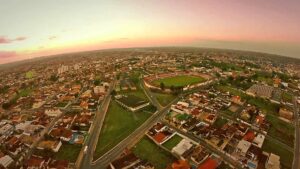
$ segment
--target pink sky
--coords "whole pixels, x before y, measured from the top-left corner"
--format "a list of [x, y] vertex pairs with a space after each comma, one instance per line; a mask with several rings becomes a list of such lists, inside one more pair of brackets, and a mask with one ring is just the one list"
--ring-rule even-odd
[[185, 1], [175, 0], [167, 0], [161, 1], [157, 0], [147, 1], [134, 0], [112, 1], [105, 2], [93, 0], [75, 2], [70, 0], [65, 0], [63, 4], [48, 0], [41, 2], [37, 2], [33, 0], [23, 1], [11, 0], [2, 3], [0, 7], [0, 19], [1, 23], [0, 36], [0, 64], [39, 56], [70, 52], [111, 48], [161, 46], [167, 46], [171, 45], [226, 48], [267, 52], [295, 57], [300, 57], [300, 0], [294, 0], [285, 1], [279, 0], [266, 1], [258, 0], [245, 1], [237, 0], [220, 1], [216, 0], [189, 0]]

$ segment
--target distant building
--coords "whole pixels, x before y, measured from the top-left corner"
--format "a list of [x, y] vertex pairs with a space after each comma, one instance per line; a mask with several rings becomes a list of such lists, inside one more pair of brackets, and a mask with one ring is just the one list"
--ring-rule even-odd
[[101, 94], [105, 94], [105, 86], [95, 86], [97, 87], [93, 87], [95, 88], [93, 89], [95, 94], [97, 95]]
[[64, 65], [61, 65], [58, 69], [58, 74], [61, 74], [68, 71], [69, 67]]
[[245, 92], [249, 95], [261, 97], [266, 98], [270, 98], [272, 97], [272, 93], [274, 89], [272, 86], [262, 85], [260, 85], [256, 84], [252, 86]]
[[0, 169], [1, 167], [1, 166], [5, 168], [7, 168], [15, 161], [8, 155], [6, 155], [0, 158]]
[[61, 115], [63, 113], [58, 109], [49, 109], [44, 111], [46, 112], [45, 113], [47, 116], [54, 117]]

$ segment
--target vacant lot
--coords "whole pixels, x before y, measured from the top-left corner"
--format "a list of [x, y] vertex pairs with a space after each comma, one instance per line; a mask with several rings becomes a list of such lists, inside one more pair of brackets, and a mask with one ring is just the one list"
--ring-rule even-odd
[[264, 142], [262, 149], [267, 152], [275, 154], [279, 156], [280, 156], [280, 161], [282, 166], [287, 169], [287, 168], [291, 168], [293, 161], [293, 153], [289, 151], [283, 147], [279, 144], [275, 143], [272, 141], [268, 139], [267, 138]]
[[163, 144], [164, 147], [171, 151], [173, 147], [175, 147], [183, 138], [176, 134], [177, 135], [175, 135]]
[[161, 83], [165, 83], [163, 84], [167, 87], [175, 86], [173, 87], [181, 87], [185, 86], [202, 82], [207, 81], [204, 78], [200, 77], [184, 75], [180, 75], [182, 76], [177, 76], [171, 77], [160, 79], [154, 80], [154, 84], [158, 86], [160, 86]]
[[166, 106], [176, 98], [176, 96], [171, 94], [157, 93], [153, 92], [153, 94], [156, 98], [160, 104], [162, 106]]
[[80, 145], [75, 145], [69, 144], [65, 143], [67, 144], [63, 144], [59, 151], [55, 154], [54, 158], [56, 159], [63, 160], [67, 160], [71, 162], [75, 162], [76, 161], [79, 154], [81, 150], [82, 146]]
[[155, 168], [159, 169], [163, 169], [167, 168], [168, 164], [170, 164], [176, 160], [174, 156], [170, 153], [162, 149], [158, 146], [151, 140], [147, 137], [144, 137], [133, 149], [134, 154], [138, 156], [139, 158], [149, 161]]
[[126, 109], [122, 108], [119, 104], [114, 101], [112, 101], [110, 105], [104, 121], [103, 127], [100, 134], [96, 149], [94, 154], [95, 158], [99, 158], [99, 157], [119, 143], [119, 142], [125, 138], [144, 122], [151, 116], [151, 114], [144, 111], [134, 112], [127, 111]]

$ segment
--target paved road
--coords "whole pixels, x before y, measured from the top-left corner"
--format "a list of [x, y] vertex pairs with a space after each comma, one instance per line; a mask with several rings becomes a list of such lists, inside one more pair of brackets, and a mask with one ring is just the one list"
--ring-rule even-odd
[[102, 169], [105, 168], [122, 153], [124, 149], [129, 148], [133, 146], [143, 137], [145, 133], [167, 113], [170, 108], [170, 106], [174, 103], [178, 101], [178, 99], [176, 99], [168, 105], [157, 112], [153, 115], [145, 122], [138, 128], [126, 138], [123, 140], [117, 145], [98, 159], [92, 163], [92, 168]]
[[299, 113], [297, 104], [297, 100], [295, 96], [293, 99], [293, 105], [294, 103], [293, 109], [294, 107], [295, 124], [295, 143], [294, 156], [293, 165], [293, 169], [300, 169], [299, 163], [300, 159], [300, 147], [299, 143], [300, 144], [299, 140], [300, 134], [299, 125], [299, 121], [298, 116], [299, 116], [298, 112]]
[[[93, 123], [89, 132], [89, 135], [83, 146], [83, 147], [78, 157], [77, 163], [76, 164], [76, 168], [80, 168], [87, 169], [91, 168], [91, 163], [93, 159], [93, 155], [96, 147], [101, 130], [105, 117], [107, 111], [111, 100], [111, 96], [110, 94], [113, 89], [114, 89], [116, 82], [116, 80], [114, 80], [101, 105], [101, 106], [98, 107], [97, 110]], [[88, 146], [88, 148], [86, 152], [84, 152], [84, 150], [85, 146]]]
[[[124, 150], [124, 149], [133, 147], [145, 134], [151, 127], [159, 121], [160, 121], [163, 116], [168, 112], [172, 104], [178, 102], [181, 96], [180, 96], [175, 99], [165, 107], [162, 107], [156, 99], [154, 95], [150, 92], [148, 88], [144, 86], [142, 82], [141, 86], [147, 96], [152, 104], [157, 107], [158, 111], [153, 115], [145, 122], [138, 128], [126, 138], [123, 140], [117, 145], [98, 159], [96, 161], [92, 162], [92, 168], [102, 169], [107, 167], [110, 163], [118, 157], [120, 156], [120, 155]], [[206, 86], [201, 86], [204, 87]]]

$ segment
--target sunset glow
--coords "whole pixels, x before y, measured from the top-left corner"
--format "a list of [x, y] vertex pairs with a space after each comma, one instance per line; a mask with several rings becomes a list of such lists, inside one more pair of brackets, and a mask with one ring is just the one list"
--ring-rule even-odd
[[95, 1], [40, 1], [28, 0], [24, 1], [14, 0], [1, 0], [0, 13], [1, 26], [0, 31], [0, 63], [5, 63], [40, 56], [62, 53], [111, 48], [143, 47], [148, 46], [191, 46], [225, 48], [259, 51], [272, 53], [295, 57], [300, 57], [300, 0], [291, 0], [287, 3], [281, 0], [267, 1], [254, 0], [250, 1], [231, 0], [225, 1], [197, 0], [183, 1], [171, 0], [161, 1], [157, 0], [149, 1]]

